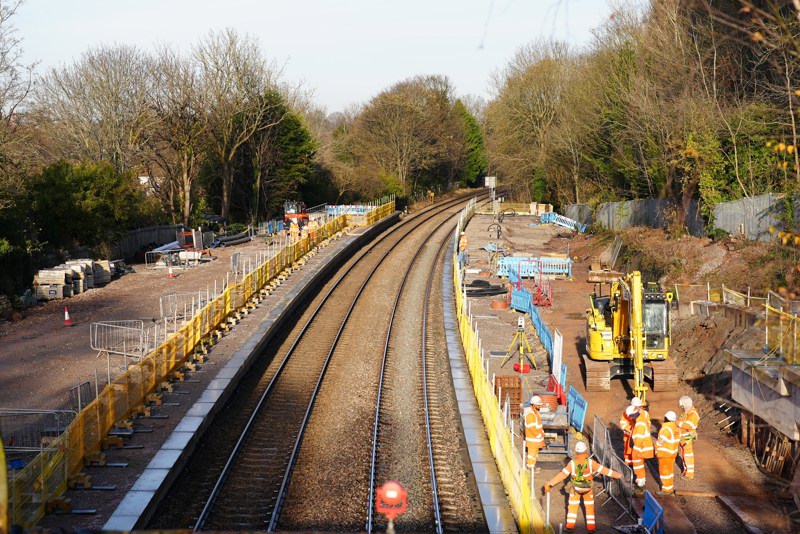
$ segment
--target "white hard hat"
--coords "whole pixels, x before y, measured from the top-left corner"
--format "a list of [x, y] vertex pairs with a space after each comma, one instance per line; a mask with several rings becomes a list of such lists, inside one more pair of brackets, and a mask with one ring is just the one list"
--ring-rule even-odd
[[625, 411], [625, 414], [629, 416], [633, 415], [636, 411], [636, 407], [632, 406], [628, 406]]
[[535, 395], [533, 396], [532, 396], [530, 401], [531, 405], [533, 405], [538, 406], [542, 404], [542, 400], [539, 396]]
[[575, 452], [578, 454], [587, 452], [588, 448], [587, 444], [583, 441], [578, 441], [575, 446]]
[[682, 396], [679, 400], [679, 406], [680, 406], [688, 410], [688, 409], [692, 408], [693, 404], [693, 403], [692, 399], [688, 396]]
[[642, 407], [643, 404], [641, 399], [638, 397], [633, 397], [630, 402], [630, 405], [634, 407]]
[[668, 421], [672, 422], [676, 421], [677, 417], [675, 412], [673, 411], [667, 411], [665, 415], [665, 419]]

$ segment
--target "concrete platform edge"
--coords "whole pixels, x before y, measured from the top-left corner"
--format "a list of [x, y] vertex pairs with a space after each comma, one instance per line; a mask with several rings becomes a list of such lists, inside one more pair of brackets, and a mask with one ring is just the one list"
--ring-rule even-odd
[[[159, 503], [167, 493], [186, 465], [200, 439], [213, 422], [215, 415], [221, 410], [264, 348], [298, 307], [300, 303], [319, 287], [330, 273], [337, 268], [361, 247], [368, 243], [388, 227], [398, 222], [400, 213], [396, 212], [377, 223], [361, 234], [346, 235], [346, 244], [326, 263], [306, 273], [301, 283], [290, 291], [291, 297], [282, 308], [273, 310], [262, 320], [267, 328], [259, 328], [249, 340], [242, 344], [229, 363], [218, 371], [226, 376], [224, 388], [220, 389], [220, 383], [213, 380], [196, 404], [201, 403], [205, 406], [193, 406], [162, 446], [157, 454], [166, 455], [167, 450], [175, 461], [169, 469], [164, 469], [163, 462], [151, 462], [124, 497], [104, 526], [102, 530], [127, 531], [144, 527], [152, 517]], [[227, 378], [231, 373], [231, 364], [238, 361], [233, 377]], [[149, 491], [139, 490], [146, 481]], [[209, 397], [212, 393], [212, 408], [208, 409]], [[205, 413], [199, 422], [196, 413]], [[187, 427], [196, 428], [190, 432], [186, 432]]]
[[[517, 533], [518, 529], [492, 454], [489, 442], [471, 385], [471, 380], [468, 376], [459, 383], [469, 382], [470, 388], [458, 387], [456, 393], [463, 429], [476, 429], [470, 432], [470, 442], [468, 452], [472, 466], [472, 476], [478, 488], [487, 528], [491, 534], [508, 533]], [[445, 253], [443, 272], [443, 309], [448, 351], [452, 374], [454, 368], [464, 369], [465, 357], [457, 324], [453, 286], [453, 269], [452, 254], [454, 245], [452, 239]], [[466, 442], [466, 434], [462, 429], [462, 439]], [[481, 473], [480, 481], [475, 475], [476, 471]], [[472, 406], [467, 410], [460, 410], [466, 406]]]

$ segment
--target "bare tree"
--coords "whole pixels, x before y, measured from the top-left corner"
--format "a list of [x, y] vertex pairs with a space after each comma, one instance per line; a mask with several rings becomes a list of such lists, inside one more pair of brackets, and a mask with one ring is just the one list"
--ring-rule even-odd
[[168, 201], [171, 211], [175, 208], [174, 192], [179, 191], [181, 203], [181, 217], [184, 224], [188, 224], [192, 208], [193, 188], [203, 156], [202, 143], [207, 132], [208, 118], [201, 100], [201, 81], [195, 64], [172, 49], [165, 46], [159, 49], [156, 60], [152, 62], [150, 74], [153, 80], [149, 101], [149, 108], [155, 119], [152, 123], [152, 130], [148, 136], [149, 160], [166, 175], [163, 181], [150, 172], [153, 189]]
[[256, 40], [247, 36], [241, 37], [232, 28], [218, 33], [212, 32], [194, 48], [194, 58], [198, 65], [203, 83], [205, 110], [209, 118], [208, 140], [210, 151], [220, 164], [222, 175], [222, 217], [228, 217], [230, 208], [232, 186], [235, 172], [235, 159], [241, 148], [258, 130], [270, 127], [270, 123], [263, 120], [273, 103], [262, 97], [277, 84], [282, 72], [274, 64], [266, 61]]
[[452, 86], [446, 78], [438, 76], [426, 76], [401, 82], [372, 99], [357, 118], [353, 134], [354, 151], [362, 164], [371, 165], [384, 177], [397, 180], [397, 184], [404, 193], [413, 190], [420, 171], [428, 169], [448, 153], [448, 142], [446, 130], [451, 124], [448, 115], [452, 102]]
[[23, 0], [0, 3], [0, 209], [12, 205], [15, 192], [19, 191], [23, 175], [20, 171], [15, 153], [19, 145], [25, 141], [25, 137], [19, 127], [18, 120], [20, 108], [24, 105], [33, 85], [33, 71], [35, 64], [26, 65], [22, 63], [21, 39], [11, 21]]
[[92, 47], [73, 65], [51, 69], [39, 85], [36, 95], [36, 106], [52, 130], [60, 148], [61, 156], [111, 162], [119, 172], [126, 172], [140, 164], [147, 134], [152, 131], [153, 114], [149, 113], [148, 98], [150, 91], [150, 58], [138, 48], [128, 45]]

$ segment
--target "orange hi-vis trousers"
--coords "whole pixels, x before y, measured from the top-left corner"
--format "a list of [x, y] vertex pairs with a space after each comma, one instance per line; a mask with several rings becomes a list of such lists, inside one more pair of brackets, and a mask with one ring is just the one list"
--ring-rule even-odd
[[531, 443], [530, 441], [526, 440], [527, 457], [526, 458], [526, 468], [530, 469], [535, 467], [539, 453], [540, 448], [538, 444]]
[[684, 471], [683, 473], [686, 478], [693, 479], [695, 474], [695, 466], [693, 450], [693, 441], [688, 441], [680, 446], [680, 451], [684, 466]]
[[[637, 484], [641, 486], [646, 479], [645, 459], [640, 456], [634, 452], [632, 456], [632, 466], [635, 476]], [[639, 482], [642, 481], [642, 484]]]
[[626, 465], [631, 466], [633, 465], [632, 459], [633, 447], [631, 444], [631, 436], [629, 431], [624, 434], [624, 441], [623, 448], [624, 452], [623, 454]]
[[585, 510], [586, 526], [588, 531], [594, 531], [596, 528], [593, 491], [590, 489], [584, 493], [579, 493], [573, 488], [570, 493], [568, 503], [568, 508], [566, 520], [566, 528], [570, 529], [574, 528], [576, 523], [578, 510], [582, 498], [584, 504]]
[[674, 468], [676, 456], [669, 457], [658, 457], [659, 474], [661, 482], [661, 490], [664, 492], [670, 492], [674, 491]]

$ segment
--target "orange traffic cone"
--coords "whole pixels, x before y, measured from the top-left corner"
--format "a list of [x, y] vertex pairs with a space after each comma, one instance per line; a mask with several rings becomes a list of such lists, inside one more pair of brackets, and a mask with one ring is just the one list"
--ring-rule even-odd
[[175, 278], [171, 264], [168, 269], [168, 278], [170, 279]]
[[68, 309], [65, 305], [64, 312], [64, 316], [65, 326], [68, 327], [73, 326], [69, 315]]

